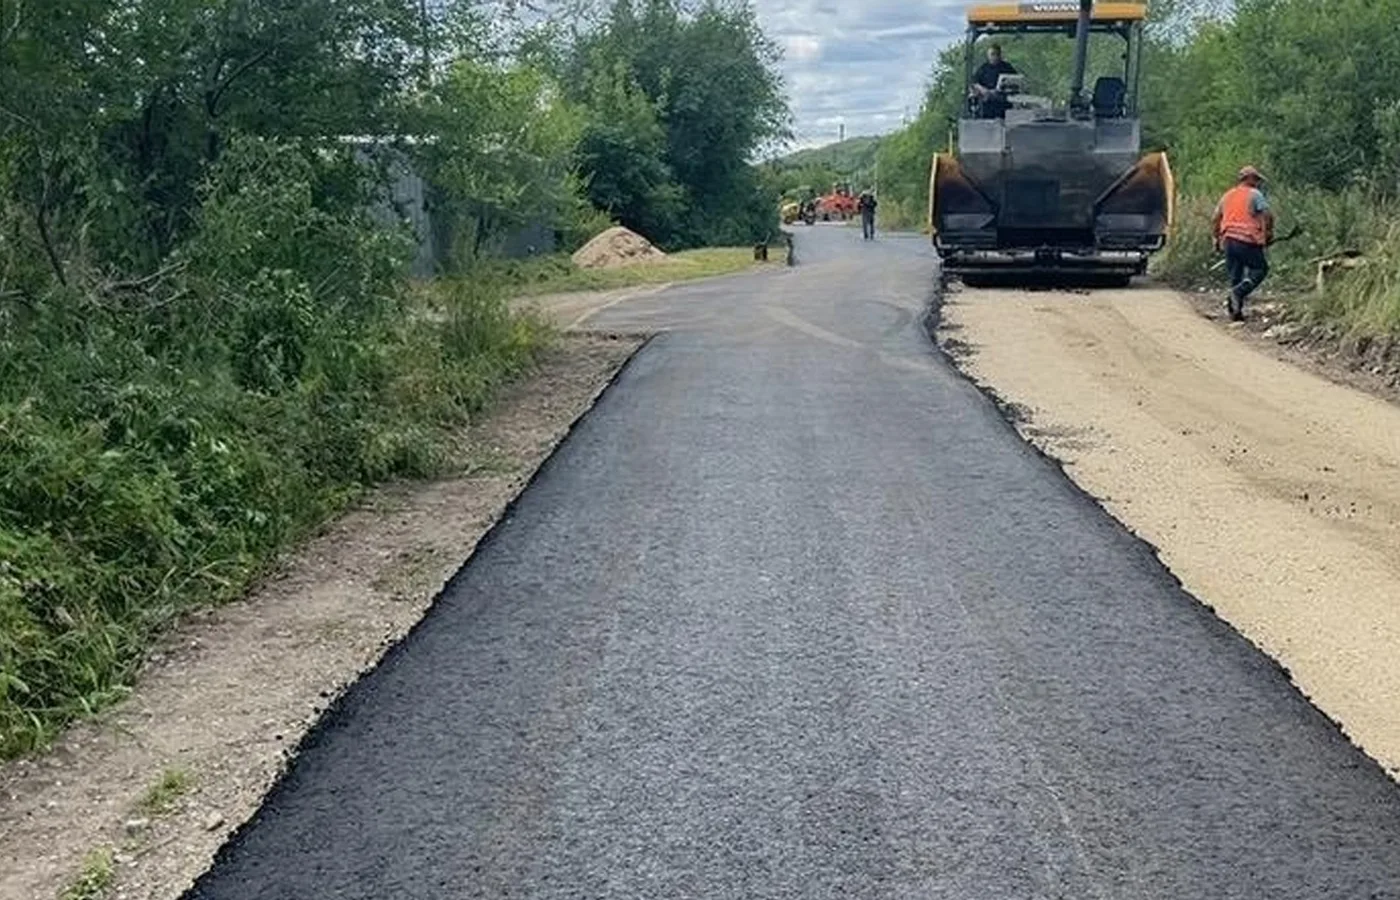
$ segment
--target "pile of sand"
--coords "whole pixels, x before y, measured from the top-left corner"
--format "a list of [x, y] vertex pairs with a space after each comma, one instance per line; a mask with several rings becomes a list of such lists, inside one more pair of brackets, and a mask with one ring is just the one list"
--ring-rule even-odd
[[605, 230], [573, 254], [572, 260], [575, 265], [584, 269], [616, 268], [664, 258], [665, 254], [644, 238], [626, 228], [618, 226]]

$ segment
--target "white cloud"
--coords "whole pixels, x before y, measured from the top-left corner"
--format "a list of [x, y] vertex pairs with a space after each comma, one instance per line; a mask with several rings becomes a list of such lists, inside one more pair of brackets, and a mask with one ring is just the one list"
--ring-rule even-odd
[[798, 63], [806, 63], [814, 61], [820, 57], [822, 50], [822, 43], [818, 37], [808, 34], [795, 34], [786, 37], [783, 41], [786, 59]]
[[797, 144], [806, 146], [836, 141], [842, 121], [848, 135], [884, 133], [899, 127], [903, 115], [916, 112], [923, 98], [929, 74], [939, 51], [962, 36], [964, 0], [756, 0], [760, 21], [768, 35], [785, 49], [783, 68], [794, 116]]

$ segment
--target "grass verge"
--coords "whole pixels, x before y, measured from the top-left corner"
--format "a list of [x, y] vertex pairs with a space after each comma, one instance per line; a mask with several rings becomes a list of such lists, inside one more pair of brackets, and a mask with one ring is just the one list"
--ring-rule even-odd
[[474, 276], [502, 285], [509, 294], [516, 297], [578, 291], [605, 290], [642, 285], [671, 283], [739, 273], [761, 265], [783, 265], [786, 249], [776, 244], [770, 248], [767, 264], [754, 261], [752, 247], [708, 248], [678, 252], [657, 260], [615, 269], [579, 269], [566, 256], [560, 255], [513, 261], [496, 261], [483, 264]]
[[883, 231], [925, 231], [927, 227], [927, 210], [913, 199], [899, 199], [891, 197], [880, 201], [877, 225]]

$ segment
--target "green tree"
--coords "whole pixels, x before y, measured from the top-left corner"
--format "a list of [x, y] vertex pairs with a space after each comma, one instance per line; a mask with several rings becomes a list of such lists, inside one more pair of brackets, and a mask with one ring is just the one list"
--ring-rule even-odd
[[[594, 167], [587, 175], [604, 190], [616, 191], [609, 199], [636, 221], [654, 222], [657, 228], [674, 219], [667, 232], [647, 235], [668, 247], [757, 238], [771, 231], [775, 212], [770, 198], [763, 197], [751, 162], [765, 147], [785, 136], [788, 112], [777, 67], [778, 51], [758, 27], [753, 9], [747, 3], [708, 3], [692, 13], [678, 0], [617, 0], [603, 19], [582, 36], [567, 63], [566, 79], [579, 103], [603, 101], [603, 108], [590, 111], [590, 126], [586, 132]], [[664, 146], [657, 146], [638, 101], [624, 94], [639, 90], [664, 131]], [[609, 116], [619, 112], [643, 127], [635, 141], [610, 130]], [[618, 163], [639, 165], [642, 152], [659, 162], [642, 164], [643, 176], [638, 180], [611, 167]], [[656, 188], [672, 180], [679, 190]], [[672, 211], [678, 199], [685, 205], [676, 216]]]
[[572, 157], [581, 129], [580, 112], [565, 101], [557, 86], [542, 72], [529, 67], [496, 65], [464, 58], [453, 65], [444, 80], [433, 91], [424, 111], [423, 125], [429, 138], [418, 154], [431, 181], [459, 212], [458, 220], [467, 225], [457, 242], [462, 264], [476, 258], [504, 233], [532, 222], [556, 223], [570, 206], [577, 191]]
[[[195, 188], [232, 133], [319, 138], [392, 131], [400, 124], [407, 91], [421, 74], [424, 23], [415, 0], [44, 0], [2, 0], [0, 20], [8, 23], [0, 43], [0, 80], [7, 86], [0, 101], [0, 142], [24, 163], [10, 184], [16, 198], [35, 210], [37, 237], [58, 256], [88, 254], [94, 267], [151, 268], [187, 233], [196, 201]], [[66, 281], [61, 265], [54, 265], [56, 277]]]
[[624, 225], [645, 235], [669, 235], [679, 232], [690, 200], [684, 188], [677, 182], [667, 160], [667, 136], [657, 105], [640, 89], [625, 63], [619, 60], [610, 66], [600, 64], [588, 73], [589, 81], [585, 102], [589, 114], [578, 149], [579, 164], [586, 177], [587, 198], [599, 209], [607, 212]]

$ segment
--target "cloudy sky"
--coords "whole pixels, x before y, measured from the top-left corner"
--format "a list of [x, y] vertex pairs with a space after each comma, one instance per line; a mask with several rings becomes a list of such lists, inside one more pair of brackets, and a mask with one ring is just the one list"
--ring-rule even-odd
[[812, 146], [836, 141], [840, 123], [845, 122], [847, 136], [883, 133], [899, 127], [902, 115], [916, 113], [937, 51], [961, 37], [967, 0], [755, 0], [764, 30], [782, 46], [785, 56], [783, 66], [795, 120], [796, 143], [800, 146]]

